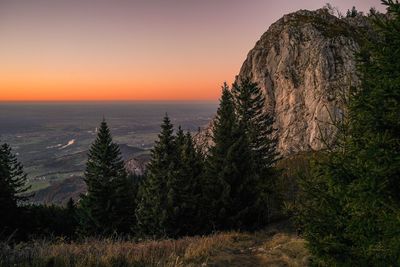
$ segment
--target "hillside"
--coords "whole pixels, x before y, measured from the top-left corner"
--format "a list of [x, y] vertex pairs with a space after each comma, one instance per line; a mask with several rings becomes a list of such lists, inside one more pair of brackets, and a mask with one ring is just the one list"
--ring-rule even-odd
[[[71, 197], [76, 202], [80, 197], [80, 195], [86, 193], [87, 187], [84, 181], [82, 176], [73, 175], [73, 176], [60, 180], [51, 181], [48, 187], [35, 191], [30, 199], [30, 203], [41, 204], [48, 204], [65, 205]], [[125, 160], [125, 168], [129, 174], [143, 175], [148, 161], [148, 155], [144, 154], [137, 158], [132, 158], [132, 154], [130, 152], [136, 149], [125, 145], [120, 145], [122, 155]]]
[[[81, 194], [86, 192], [86, 185], [83, 180], [82, 176], [86, 165], [88, 149], [81, 152], [49, 160], [45, 164], [47, 169], [51, 168], [55, 170], [60, 169], [70, 169], [75, 168], [76, 172], [71, 174], [67, 173], [69, 177], [62, 179], [54, 179], [46, 181], [45, 187], [34, 191], [33, 196], [30, 200], [31, 203], [40, 204], [52, 204], [63, 205], [67, 203], [70, 198], [77, 200]], [[119, 145], [123, 160], [126, 162], [126, 168], [129, 173], [142, 175], [145, 169], [145, 165], [149, 156], [147, 151], [140, 148], [134, 147], [124, 144]]]
[[228, 266], [274, 266], [278, 267], [291, 266], [308, 266], [310, 257], [303, 239], [296, 236], [286, 223], [271, 226], [264, 230], [253, 233], [225, 232], [203, 237], [186, 237], [176, 240], [146, 241], [138, 243], [114, 240], [88, 240], [82, 243], [38, 243], [28, 246], [21, 244], [13, 249], [4, 244], [0, 244], [0, 266], [29, 266], [33, 265], [38, 267], [47, 266], [71, 267], [76, 266]]
[[50, 184], [50, 186], [40, 190], [36, 191], [33, 196], [30, 200], [31, 203], [40, 204], [48, 204], [65, 205], [71, 197], [75, 201], [79, 199], [80, 195], [86, 192], [86, 185], [82, 177], [78, 176], [73, 176], [63, 180], [54, 182]]

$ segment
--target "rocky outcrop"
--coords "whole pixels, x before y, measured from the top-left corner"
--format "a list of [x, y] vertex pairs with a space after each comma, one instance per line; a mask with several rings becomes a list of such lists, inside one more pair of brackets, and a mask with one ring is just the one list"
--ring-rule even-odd
[[[283, 155], [287, 155], [312, 149], [317, 150], [321, 149], [324, 144], [322, 136], [329, 142], [335, 134], [335, 127], [331, 125], [332, 120], [340, 120], [345, 112], [343, 98], [348, 88], [357, 83], [355, 58], [355, 54], [358, 50], [362, 34], [369, 30], [368, 19], [362, 16], [354, 18], [338, 18], [332, 15], [325, 9], [314, 11], [302, 10], [285, 16], [270, 26], [268, 30], [260, 39], [249, 53], [240, 70], [237, 80], [248, 76], [252, 81], [257, 82], [266, 95], [265, 109], [275, 117], [275, 125], [279, 139], [278, 149]], [[212, 126], [208, 126], [202, 134], [207, 137]]]
[[134, 158], [128, 159], [130, 160], [125, 161], [125, 169], [127, 170], [128, 174], [136, 175], [140, 176], [144, 175], [146, 169], [146, 165], [148, 161], [149, 160]]
[[344, 97], [350, 86], [357, 84], [355, 57], [362, 34], [369, 30], [367, 17], [345, 18], [340, 19], [332, 15], [325, 8], [315, 11], [302, 10], [285, 16], [272, 25], [256, 44], [254, 48], [249, 52], [237, 78], [249, 77], [261, 87], [267, 97], [266, 110], [275, 117], [275, 125], [279, 139], [278, 149], [284, 155], [312, 149], [319, 150], [334, 137], [336, 128], [332, 125], [333, 121], [342, 119], [344, 112]]

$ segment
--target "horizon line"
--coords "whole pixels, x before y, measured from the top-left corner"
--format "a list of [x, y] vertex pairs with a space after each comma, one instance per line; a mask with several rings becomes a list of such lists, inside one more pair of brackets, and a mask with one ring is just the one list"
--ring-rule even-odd
[[218, 98], [214, 99], [215, 98], [211, 99], [110, 99], [89, 99], [77, 100], [73, 99], [61, 100], [57, 99], [53, 100], [0, 100], [0, 103], [46, 103], [79, 102], [215, 102], [219, 100]]

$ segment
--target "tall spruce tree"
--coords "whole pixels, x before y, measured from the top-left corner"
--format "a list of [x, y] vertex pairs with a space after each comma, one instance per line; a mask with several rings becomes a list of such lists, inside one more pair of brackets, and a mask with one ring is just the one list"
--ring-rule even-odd
[[172, 194], [168, 188], [172, 179], [176, 173], [175, 169], [176, 159], [176, 153], [175, 138], [173, 135], [173, 127], [167, 114], [163, 120], [160, 133], [154, 147], [151, 152], [151, 160], [148, 166], [146, 178], [139, 190], [139, 194], [138, 203], [136, 211], [137, 225], [137, 229], [140, 234], [144, 236], [148, 236], [161, 237], [170, 234], [171, 228], [170, 214], [171, 200], [168, 203], [168, 194]]
[[18, 228], [18, 216], [20, 215], [20, 211], [17, 205], [28, 198], [21, 195], [31, 188], [26, 185], [27, 179], [27, 175], [24, 173], [22, 164], [17, 159], [9, 145], [5, 143], [0, 148], [0, 218], [1, 216], [0, 225], [2, 230], [2, 234], [9, 234], [9, 232]]
[[99, 128], [97, 137], [89, 151], [84, 180], [86, 182], [88, 189], [87, 195], [84, 196], [81, 202], [81, 228], [84, 233], [106, 235], [117, 233], [129, 233], [134, 224], [134, 196], [132, 192], [132, 184], [127, 177], [126, 172], [119, 147], [116, 143], [113, 143], [111, 133], [104, 119]]
[[222, 95], [214, 124], [213, 135], [214, 144], [210, 149], [207, 159], [203, 193], [204, 199], [204, 203], [209, 203], [210, 207], [204, 215], [209, 225], [215, 229], [221, 229], [246, 228], [253, 223], [255, 214], [254, 211], [255, 195], [253, 191], [255, 184], [254, 166], [251, 156], [251, 151], [245, 131], [244, 124], [239, 121], [236, 115], [233, 97], [228, 87], [225, 83], [222, 89]]
[[304, 235], [308, 241], [316, 263], [322, 266], [399, 266], [400, 262], [400, 120], [400, 52], [400, 4], [396, 1], [382, 1], [388, 6], [389, 16], [376, 16], [378, 38], [365, 44], [359, 55], [359, 68], [362, 85], [351, 92], [346, 120], [339, 127], [339, 139], [335, 147], [329, 147], [328, 151], [320, 153], [313, 169], [313, 175], [304, 179], [302, 187], [302, 204], [298, 218], [304, 230]]
[[245, 133], [248, 139], [252, 152], [252, 159], [254, 163], [257, 176], [258, 176], [257, 186], [254, 190], [254, 194], [258, 195], [259, 215], [259, 220], [260, 225], [269, 221], [269, 211], [273, 208], [271, 203], [273, 199], [277, 200], [278, 196], [274, 190], [275, 185], [275, 181], [279, 173], [276, 167], [276, 163], [279, 158], [279, 154], [276, 149], [278, 141], [276, 131], [273, 126], [274, 120], [272, 116], [267, 112], [265, 107], [266, 101], [265, 97], [257, 83], [251, 82], [250, 78], [246, 78], [234, 83], [232, 89], [238, 118], [245, 129]]
[[199, 149], [197, 149], [194, 143], [193, 138], [189, 132], [186, 132], [185, 141], [181, 153], [181, 165], [180, 174], [185, 182], [184, 196], [185, 196], [184, 216], [187, 220], [182, 225], [182, 227], [187, 234], [200, 234], [203, 227], [200, 209], [205, 208], [201, 204], [202, 185], [204, 176], [204, 172], [205, 166], [204, 167], [205, 160], [203, 155]]
[[177, 236], [198, 234], [202, 226], [199, 219], [199, 203], [201, 191], [201, 181], [203, 169], [203, 160], [200, 153], [195, 149], [192, 138], [189, 132], [185, 135], [180, 126], [176, 135], [175, 144], [176, 154], [175, 173], [168, 182], [168, 200], [171, 230], [169, 231], [169, 235], [173, 236]]

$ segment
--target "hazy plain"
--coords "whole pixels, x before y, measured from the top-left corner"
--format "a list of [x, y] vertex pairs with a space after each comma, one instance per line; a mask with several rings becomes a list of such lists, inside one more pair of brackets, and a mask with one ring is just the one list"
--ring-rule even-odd
[[87, 152], [96, 135], [96, 129], [104, 117], [109, 125], [115, 141], [121, 146], [124, 159], [145, 157], [149, 152], [157, 136], [163, 116], [167, 113], [175, 126], [181, 125], [184, 130], [195, 132], [210, 121], [217, 109], [217, 102], [194, 101], [178, 102], [155, 102], [139, 101], [137, 102], [8, 102], [0, 103], [0, 141], [9, 143], [24, 166], [29, 178], [29, 182], [32, 186], [32, 191], [47, 187], [52, 182], [61, 180], [74, 175], [81, 175], [84, 169]]

